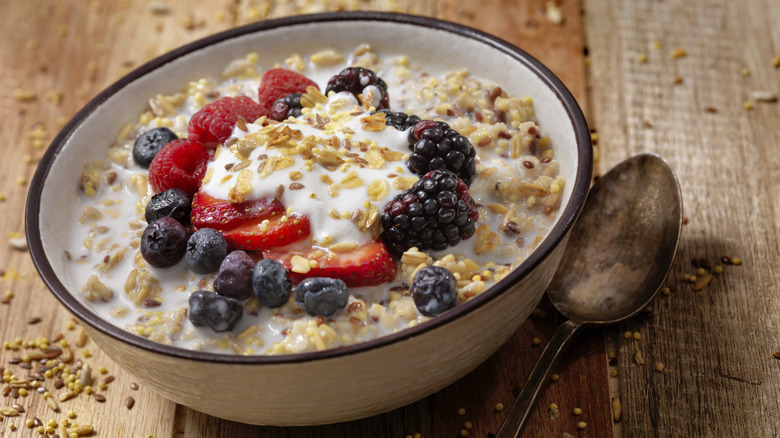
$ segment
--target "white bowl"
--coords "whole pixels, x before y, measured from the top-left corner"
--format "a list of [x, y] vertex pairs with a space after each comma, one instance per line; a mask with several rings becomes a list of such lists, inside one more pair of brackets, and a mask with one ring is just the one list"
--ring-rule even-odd
[[[517, 47], [477, 30], [429, 18], [371, 12], [326, 14], [291, 17], [233, 29], [181, 47], [138, 68], [93, 99], [58, 135], [42, 160], [32, 182], [27, 205], [26, 226], [31, 254], [40, 274], [55, 296], [78, 318], [97, 345], [126, 370], [164, 396], [176, 402], [214, 416], [254, 424], [293, 425], [321, 424], [355, 419], [388, 411], [432, 394], [467, 374], [504, 344], [539, 302], [560, 261], [569, 231], [585, 201], [592, 172], [592, 152], [589, 131], [579, 107], [564, 85], [544, 66]], [[148, 97], [180, 90], [189, 80], [219, 75], [221, 67], [253, 50], [270, 59], [285, 59], [291, 52], [309, 53], [329, 47], [347, 52], [360, 42], [369, 42], [379, 53], [408, 54], [424, 65], [452, 69], [467, 67], [475, 75], [492, 79], [514, 95], [533, 97], [538, 122], [553, 141], [566, 187], [558, 217], [549, 235], [518, 268], [486, 292], [444, 314], [418, 326], [365, 343], [315, 353], [248, 357], [186, 350], [159, 344], [125, 331], [98, 317], [73, 294], [79, 289], [65, 255], [69, 225], [60, 219], [76, 207], [77, 182], [86, 157], [102, 155], [124, 123], [133, 122], [146, 107]]]

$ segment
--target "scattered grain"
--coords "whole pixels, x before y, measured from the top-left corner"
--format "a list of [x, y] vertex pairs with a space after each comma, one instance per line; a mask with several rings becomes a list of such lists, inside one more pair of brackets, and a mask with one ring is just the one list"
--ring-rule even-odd
[[621, 418], [622, 412], [622, 406], [619, 397], [614, 397], [612, 400], [612, 406], [613, 418], [614, 422], [619, 422]]

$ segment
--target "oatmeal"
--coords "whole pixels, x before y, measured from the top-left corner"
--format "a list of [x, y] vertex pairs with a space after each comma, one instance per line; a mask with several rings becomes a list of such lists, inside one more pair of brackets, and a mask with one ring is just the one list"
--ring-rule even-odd
[[121, 130], [104, 157], [86, 162], [80, 181], [80, 217], [67, 254], [82, 274], [80, 295], [101, 317], [141, 337], [184, 348], [240, 354], [284, 354], [320, 350], [366, 341], [419, 324], [477, 296], [517, 266], [545, 237], [557, 215], [564, 184], [552, 144], [535, 120], [532, 99], [510, 95], [487, 79], [473, 77], [465, 70], [447, 72], [427, 71], [403, 56], [383, 56], [364, 44], [349, 54], [328, 50], [266, 64], [254, 53], [227, 65], [221, 78], [203, 78], [170, 95], [150, 96], [149, 109]]

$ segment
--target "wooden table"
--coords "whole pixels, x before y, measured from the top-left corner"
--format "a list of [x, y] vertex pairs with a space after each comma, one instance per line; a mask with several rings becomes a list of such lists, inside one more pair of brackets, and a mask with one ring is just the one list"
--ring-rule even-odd
[[[489, 436], [496, 431], [508, 407], [559, 318], [544, 304], [504, 347], [473, 373], [435, 395], [387, 414], [349, 423], [307, 428], [255, 427], [219, 420], [168, 402], [145, 388], [131, 389], [133, 379], [88, 342], [81, 346], [80, 329], [42, 284], [21, 244], [26, 188], [39, 158], [62, 124], [94, 95], [129, 70], [174, 47], [233, 26], [289, 14], [344, 9], [392, 10], [434, 16], [478, 27], [525, 48], [557, 72], [578, 99], [597, 138], [597, 174], [636, 153], [651, 151], [665, 156], [677, 170], [682, 186], [688, 224], [667, 287], [643, 316], [609, 330], [586, 331], [555, 370], [560, 377], [546, 386], [523, 436], [726, 436], [780, 436], [780, 362], [772, 355], [780, 349], [780, 270], [773, 269], [780, 258], [780, 127], [780, 105], [771, 98], [780, 92], [780, 3], [775, 1], [597, 0], [463, 0], [348, 0], [276, 1], [256, 0], [162, 1], [30, 0], [0, 3], [0, 128], [4, 156], [0, 163], [1, 235], [7, 239], [0, 247], [0, 340], [5, 340], [1, 365], [22, 379], [35, 370], [25, 370], [25, 348], [12, 349], [20, 341], [64, 338], [76, 357], [93, 367], [94, 386], [105, 402], [83, 393], [59, 404], [59, 413], [53, 412], [45, 397], [33, 388], [0, 398], [0, 407], [21, 406], [26, 412], [0, 420], [0, 436], [39, 436], [24, 424], [29, 419], [62, 421], [73, 410], [72, 423], [94, 426], [96, 436], [213, 437], [404, 437], [418, 433], [423, 437]], [[67, 388], [55, 388], [56, 378], [41, 381], [57, 401]], [[613, 398], [619, 397], [622, 413], [618, 421], [613, 420]], [[548, 409], [553, 402], [560, 408], [556, 419]], [[130, 411], [125, 405], [129, 396], [136, 402]]]

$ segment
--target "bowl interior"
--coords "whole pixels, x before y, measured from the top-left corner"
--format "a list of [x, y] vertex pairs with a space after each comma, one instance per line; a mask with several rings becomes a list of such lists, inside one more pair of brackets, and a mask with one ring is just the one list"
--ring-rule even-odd
[[[559, 81], [540, 64], [512, 46], [475, 31], [446, 23], [416, 17], [358, 14], [347, 20], [350, 15], [301, 17], [264, 23], [250, 28], [235, 29], [178, 49], [141, 67], [112, 86], [89, 103], [56, 138], [36, 174], [28, 207], [28, 232], [32, 233], [31, 244], [34, 259], [45, 280], [55, 293], [77, 316], [102, 330], [117, 334], [116, 330], [67, 294], [78, 291], [80, 283], [65, 252], [71, 225], [81, 214], [77, 209], [78, 182], [86, 159], [102, 158], [123, 125], [137, 120], [138, 114], [147, 108], [149, 96], [178, 93], [190, 81], [205, 77], [218, 77], [226, 64], [251, 52], [260, 54], [260, 65], [268, 68], [295, 53], [304, 55], [330, 48], [349, 54], [361, 43], [369, 43], [379, 54], [406, 55], [430, 71], [468, 69], [472, 75], [492, 80], [514, 95], [533, 98], [538, 122], [544, 133], [552, 139], [566, 184], [557, 224], [546, 240], [561, 239], [580, 209], [590, 176], [590, 146], [587, 127], [574, 101]], [[149, 341], [139, 337], [127, 336], [139, 345], [148, 347]], [[544, 241], [537, 252], [550, 251]], [[37, 221], [37, 228], [31, 231], [29, 226]]]

